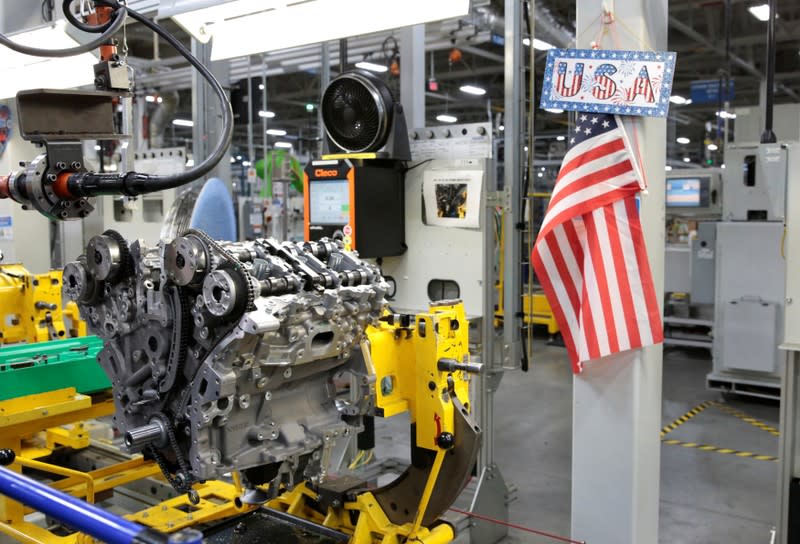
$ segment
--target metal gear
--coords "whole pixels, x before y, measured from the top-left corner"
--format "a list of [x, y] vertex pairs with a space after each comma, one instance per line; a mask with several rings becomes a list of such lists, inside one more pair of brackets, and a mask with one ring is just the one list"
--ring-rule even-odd
[[127, 240], [118, 232], [112, 229], [109, 229], [103, 232], [103, 235], [112, 238], [118, 245], [120, 249], [120, 277], [124, 278], [129, 277], [135, 274], [135, 267], [134, 263]]

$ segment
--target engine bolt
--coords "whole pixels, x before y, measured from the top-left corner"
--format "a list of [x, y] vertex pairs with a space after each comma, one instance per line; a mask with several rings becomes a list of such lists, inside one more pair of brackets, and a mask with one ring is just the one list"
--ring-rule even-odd
[[288, 379], [291, 378], [292, 374], [292, 370], [291, 368], [287, 368], [284, 372], [283, 374], [284, 378]]

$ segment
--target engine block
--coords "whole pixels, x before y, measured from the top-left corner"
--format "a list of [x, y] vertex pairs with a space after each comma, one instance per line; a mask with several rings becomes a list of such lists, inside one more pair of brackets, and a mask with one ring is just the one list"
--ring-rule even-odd
[[374, 375], [364, 343], [366, 326], [376, 323], [383, 311], [388, 286], [376, 268], [329, 240], [312, 243], [277, 242], [268, 238], [245, 242], [217, 242], [198, 231], [190, 231], [166, 245], [150, 248], [140, 241], [129, 243], [113, 230], [91, 239], [85, 254], [64, 270], [64, 294], [77, 303], [90, 331], [106, 341], [98, 360], [112, 381], [116, 410], [115, 421], [130, 451], [143, 451], [157, 460], [177, 490], [188, 491], [192, 483], [218, 477], [238, 469], [251, 484], [323, 479], [335, 440], [363, 431], [363, 416], [372, 410], [374, 401]]

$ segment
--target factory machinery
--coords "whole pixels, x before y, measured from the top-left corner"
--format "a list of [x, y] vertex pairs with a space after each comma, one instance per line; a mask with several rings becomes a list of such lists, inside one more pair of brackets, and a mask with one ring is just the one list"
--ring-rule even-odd
[[[170, 534], [203, 521], [206, 535], [223, 534], [289, 521], [332, 542], [450, 542], [454, 528], [437, 521], [459, 494], [470, 477], [480, 446], [480, 430], [469, 414], [469, 376], [482, 368], [469, 360], [467, 319], [459, 302], [440, 302], [417, 316], [388, 313], [384, 299], [388, 287], [377, 269], [331, 241], [280, 244], [268, 239], [237, 243], [218, 243], [193, 230], [169, 244], [150, 248], [110, 231], [91, 240], [83, 257], [65, 267], [64, 293], [81, 307], [90, 331], [105, 341], [97, 358], [112, 383], [112, 391], [91, 396], [62, 389], [15, 403], [2, 427], [0, 444], [20, 453], [12, 466], [65, 476], [54, 488], [92, 501], [116, 486], [161, 473], [178, 497], [128, 517], [145, 527]], [[363, 448], [372, 448], [372, 415], [391, 416], [411, 412], [414, 463], [390, 485], [376, 488], [355, 472], [329, 473], [342, 442], [356, 435]], [[29, 542], [82, 542], [80, 534], [57, 536], [68, 526], [111, 542], [123, 542], [125, 532], [109, 540], [105, 522], [88, 524], [83, 504], [72, 502], [78, 519], [13, 491], [20, 488], [54, 494], [53, 488], [20, 485], [20, 478], [4, 468], [0, 482], [3, 493], [20, 500], [59, 520], [45, 529], [19, 515], [26, 511], [4, 498], [0, 531]], [[41, 459], [58, 455], [58, 446], [87, 447], [87, 432], [50, 427], [112, 413], [128, 450], [146, 455], [83, 473]], [[44, 405], [62, 412], [40, 422], [27, 419]], [[19, 437], [45, 430], [49, 441], [43, 447]], [[220, 520], [235, 518], [233, 526]]]
[[[494, 294], [492, 264], [487, 258], [477, 269], [460, 263], [491, 252], [493, 236], [484, 211], [507, 205], [485, 177], [491, 157], [491, 133], [484, 125], [462, 127], [463, 141], [419, 127], [408, 132], [402, 110], [380, 78], [355, 70], [333, 79], [322, 100], [327, 155], [305, 172], [306, 242], [279, 242], [264, 237], [244, 242], [219, 241], [194, 228], [153, 246], [110, 229], [90, 239], [83, 255], [65, 267], [61, 287], [72, 326], [63, 325], [52, 306], [33, 308], [52, 317], [32, 317], [57, 337], [84, 326], [73, 312], [76, 304], [90, 334], [75, 344], [41, 344], [0, 370], [11, 370], [19, 383], [37, 384], [0, 399], [0, 477], [0, 533], [30, 543], [143, 542], [237, 542], [258, 537], [280, 542], [445, 543], [455, 539], [456, 522], [444, 515], [478, 471], [472, 507], [504, 520], [511, 495], [488, 447], [482, 451], [481, 421], [491, 425], [492, 395], [503, 375], [494, 358], [491, 316]], [[92, 213], [94, 197], [108, 195], [136, 196], [176, 188], [206, 175], [225, 155], [232, 135], [232, 112], [224, 91], [204, 66], [160, 26], [120, 3], [103, 0], [87, 22], [79, 21], [67, 0], [62, 3], [69, 22], [99, 38], [65, 53], [22, 46], [0, 35], [0, 43], [22, 53], [41, 56], [74, 54], [100, 46], [95, 91], [23, 91], [16, 96], [21, 136], [42, 145], [45, 152], [0, 180], [0, 195], [57, 221], [79, 220]], [[109, 40], [129, 15], [174, 46], [207, 80], [222, 104], [223, 136], [206, 159], [187, 171], [164, 175], [87, 172], [80, 150], [83, 139], [125, 139], [130, 126], [115, 119], [112, 104], [130, 105], [131, 73]], [[374, 418], [410, 413], [411, 465], [394, 467], [399, 476], [383, 486], [377, 464], [364, 467], [375, 444]], [[451, 186], [456, 176], [470, 187], [464, 217], [425, 219], [418, 194]], [[414, 264], [424, 251], [451, 252], [460, 247], [439, 273]], [[475, 520], [469, 530], [479, 542], [497, 541], [505, 531]], [[409, 134], [423, 166], [407, 177], [403, 163], [412, 159]], [[110, 417], [118, 434], [114, 440], [108, 426], [91, 422]], [[440, 245], [430, 243], [432, 232], [448, 235]], [[504, 360], [510, 361], [513, 345], [503, 345]], [[391, 194], [391, 209], [377, 203]], [[424, 154], [445, 148], [446, 156]]]

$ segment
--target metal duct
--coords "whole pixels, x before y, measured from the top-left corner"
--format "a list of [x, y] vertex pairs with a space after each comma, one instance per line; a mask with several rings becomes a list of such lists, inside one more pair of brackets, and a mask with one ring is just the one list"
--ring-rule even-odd
[[[575, 40], [575, 36], [573, 31], [561, 23], [552, 13], [549, 7], [544, 0], [537, 0], [534, 2], [536, 15], [535, 28], [535, 37], [552, 44], [560, 48], [566, 48], [574, 46]], [[495, 15], [491, 17], [493, 32], [503, 35], [505, 22], [503, 15]]]
[[573, 31], [566, 27], [554, 17], [548, 5], [542, 0], [535, 0], [535, 11], [536, 15], [535, 28], [536, 37], [549, 42], [558, 47], [565, 48], [574, 46], [575, 40], [575, 36]]

